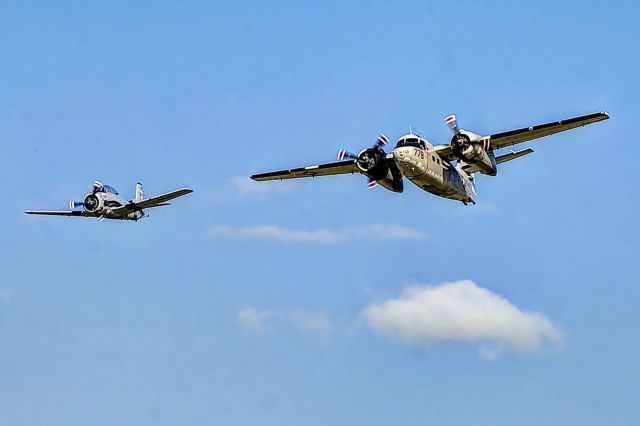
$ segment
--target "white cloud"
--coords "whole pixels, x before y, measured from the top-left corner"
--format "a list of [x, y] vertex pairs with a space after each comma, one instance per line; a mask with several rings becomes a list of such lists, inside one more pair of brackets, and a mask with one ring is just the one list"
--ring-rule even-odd
[[265, 321], [270, 317], [274, 317], [275, 313], [274, 311], [258, 311], [251, 308], [247, 308], [242, 310], [237, 313], [236, 318], [241, 324], [244, 328], [253, 331], [259, 331], [263, 329]]
[[417, 240], [426, 238], [426, 234], [419, 230], [398, 225], [373, 225], [341, 230], [317, 230], [287, 229], [272, 225], [262, 225], [242, 227], [233, 227], [220, 225], [210, 229], [208, 234], [214, 237], [222, 237], [242, 239], [260, 239], [284, 242], [334, 244], [356, 239], [401, 240]]
[[399, 298], [372, 305], [365, 309], [362, 314], [367, 323], [380, 335], [396, 338], [429, 349], [438, 343], [454, 342], [479, 344], [479, 354], [483, 359], [494, 360], [503, 350], [511, 350], [521, 352], [532, 352], [540, 349], [547, 343], [558, 344], [563, 341], [562, 333], [541, 313], [522, 311], [501, 296], [478, 286], [472, 281], [464, 280], [432, 286], [416, 286], [405, 289]]
[[290, 324], [301, 330], [306, 332], [328, 336], [333, 330], [333, 325], [330, 319], [324, 313], [318, 312], [313, 312], [300, 309], [288, 310], [258, 310], [251, 308], [246, 308], [237, 313], [236, 318], [241, 325], [247, 330], [255, 332], [263, 331], [270, 325], [275, 325], [285, 323]]

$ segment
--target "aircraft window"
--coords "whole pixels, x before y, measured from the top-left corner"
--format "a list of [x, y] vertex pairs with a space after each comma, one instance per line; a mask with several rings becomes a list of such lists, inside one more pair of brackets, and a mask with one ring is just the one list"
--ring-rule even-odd
[[398, 147], [407, 146], [411, 146], [423, 149], [425, 149], [425, 145], [424, 142], [416, 138], [406, 138], [408, 139], [403, 139], [399, 141], [398, 141], [397, 145]]
[[114, 188], [107, 185], [104, 185], [103, 187], [105, 191], [113, 194], [118, 195], [118, 193]]
[[120, 207], [123, 205], [117, 201], [113, 200], [108, 200], [110, 201], [106, 201], [105, 205], [108, 207]]

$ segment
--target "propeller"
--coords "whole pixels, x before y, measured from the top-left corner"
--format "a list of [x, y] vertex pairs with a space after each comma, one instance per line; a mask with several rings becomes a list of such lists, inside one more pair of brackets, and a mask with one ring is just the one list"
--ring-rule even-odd
[[343, 149], [340, 149], [337, 157], [339, 161], [341, 161], [345, 159], [356, 159], [357, 157], [357, 155], [351, 152], [347, 151]]
[[468, 150], [470, 146], [481, 144], [485, 152], [488, 148], [488, 139], [480, 137], [480, 136], [468, 131], [459, 128], [456, 115], [453, 114], [446, 117], [444, 120], [454, 135], [451, 140], [450, 144], [454, 153], [458, 159], [466, 160], [464, 153]]
[[461, 156], [461, 153], [466, 150], [470, 145], [481, 145], [486, 152], [490, 149], [490, 137], [482, 137], [474, 133], [462, 129], [458, 127], [457, 118], [455, 114], [453, 114], [446, 117], [444, 121], [449, 127], [454, 135], [451, 141], [451, 145], [456, 155]]
[[[359, 168], [364, 172], [366, 172], [374, 169], [380, 157], [384, 157], [386, 154], [383, 147], [389, 143], [389, 138], [384, 134], [380, 134], [371, 148], [364, 149], [357, 155], [344, 149], [340, 149], [337, 157], [339, 161], [347, 159], [357, 160], [356, 162]], [[370, 177], [367, 184], [367, 188], [375, 188], [378, 184], [377, 180]]]
[[457, 119], [455, 114], [450, 114], [452, 115], [447, 116], [444, 121], [449, 127], [454, 135], [458, 133], [459, 129], [457, 123]]
[[73, 201], [73, 200], [69, 202], [69, 204], [70, 210], [74, 210], [77, 207], [83, 207], [84, 205], [85, 204], [81, 201]]
[[103, 186], [102, 182], [98, 181], [99, 180], [94, 180], [93, 185], [93, 192], [95, 192], [101, 189]]
[[374, 148], [377, 148], [382, 149], [385, 144], [386, 146], [389, 142], [389, 138], [384, 134], [380, 134], [375, 144], [374, 143]]

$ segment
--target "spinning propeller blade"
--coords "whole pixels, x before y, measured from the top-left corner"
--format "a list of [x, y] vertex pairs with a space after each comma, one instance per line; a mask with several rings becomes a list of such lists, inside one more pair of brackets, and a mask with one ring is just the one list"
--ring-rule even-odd
[[348, 151], [344, 150], [345, 149], [340, 149], [337, 157], [339, 161], [341, 161], [345, 159], [356, 159], [357, 157], [357, 155]]
[[[367, 148], [363, 150], [358, 155], [340, 148], [337, 157], [339, 161], [350, 159], [357, 160], [356, 163], [363, 174], [368, 175], [368, 170], [373, 170], [376, 166], [377, 161], [381, 158], [383, 159], [386, 155], [383, 147], [389, 143], [389, 138], [384, 134], [380, 134], [377, 139], [372, 148]], [[369, 177], [367, 185], [368, 188], [373, 188], [378, 186], [378, 180]]]
[[69, 202], [69, 204], [70, 210], [74, 210], [77, 207], [83, 207], [83, 202], [81, 201], [73, 201], [73, 200]]
[[389, 143], [389, 141], [388, 137], [384, 134], [380, 134], [375, 144], [374, 143], [374, 148], [381, 148]]
[[453, 134], [458, 134], [459, 130], [457, 123], [457, 119], [455, 114], [454, 114], [447, 116], [444, 120], [451, 130]]

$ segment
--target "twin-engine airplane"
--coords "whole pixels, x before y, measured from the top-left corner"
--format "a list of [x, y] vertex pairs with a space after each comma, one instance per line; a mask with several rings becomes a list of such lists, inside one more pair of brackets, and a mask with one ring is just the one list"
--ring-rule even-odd
[[454, 114], [445, 118], [445, 122], [454, 134], [450, 144], [434, 146], [421, 136], [411, 133], [401, 137], [397, 142], [393, 153], [386, 153], [383, 148], [390, 140], [382, 133], [373, 147], [364, 149], [357, 155], [344, 150], [339, 150], [337, 162], [252, 175], [251, 179], [258, 181], [278, 180], [331, 175], [360, 173], [369, 178], [368, 187], [380, 185], [394, 192], [403, 192], [403, 176], [407, 177], [412, 183], [428, 192], [444, 198], [462, 201], [465, 205], [476, 202], [476, 193], [474, 183], [474, 174], [479, 173], [495, 177], [498, 165], [534, 152], [531, 147], [496, 156], [497, 150], [524, 142], [608, 119], [608, 113], [600, 112], [572, 118], [484, 136], [459, 128]]
[[[170, 205], [169, 201], [175, 198], [183, 196], [193, 192], [190, 188], [185, 188], [157, 196], [145, 199], [143, 195], [142, 185], [138, 182], [136, 185], [135, 200], [127, 201], [121, 197], [115, 189], [107, 185], [103, 185], [100, 181], [94, 181], [92, 191], [86, 195], [81, 202], [72, 201], [69, 203], [70, 211], [25, 211], [26, 214], [42, 215], [63, 216], [96, 217], [100, 220], [106, 219], [127, 220], [131, 220], [136, 221], [146, 216], [143, 209]], [[82, 207], [82, 210], [76, 210], [76, 207]]]

